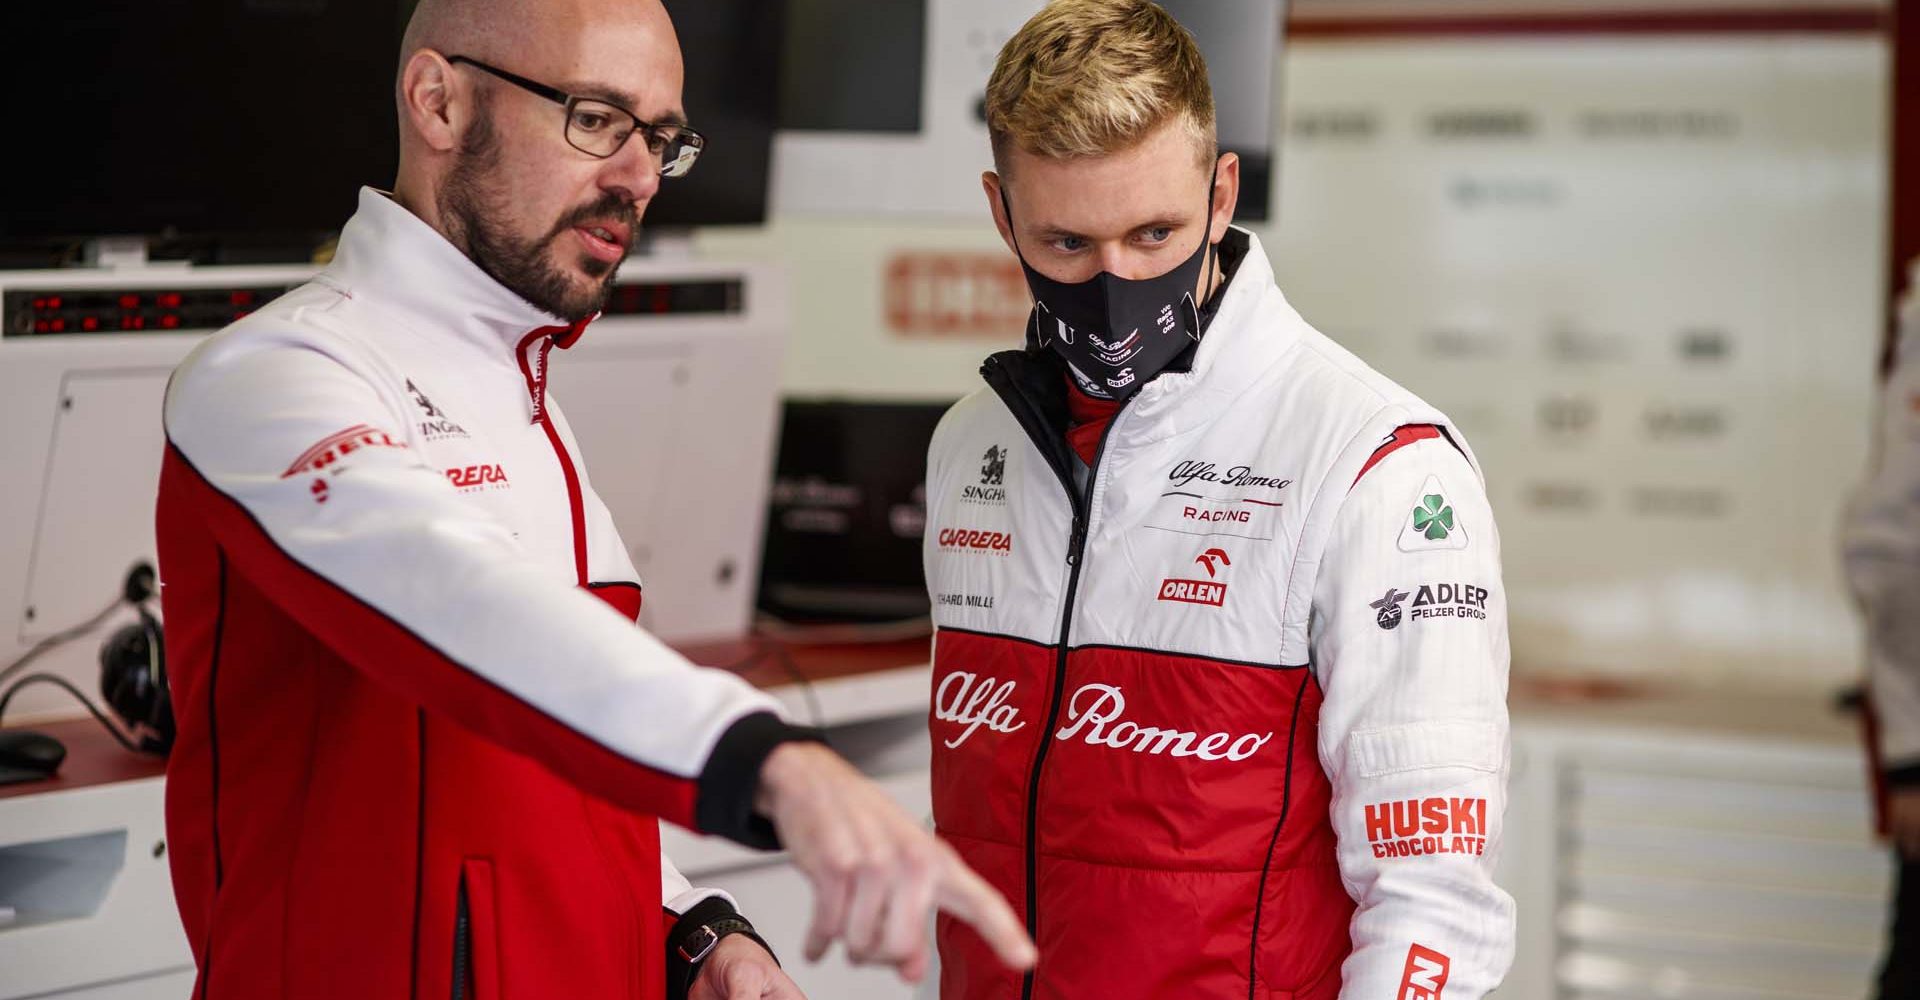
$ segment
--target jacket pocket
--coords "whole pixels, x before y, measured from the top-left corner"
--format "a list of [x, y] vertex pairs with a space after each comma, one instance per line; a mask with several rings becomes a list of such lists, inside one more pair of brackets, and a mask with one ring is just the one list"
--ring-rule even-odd
[[499, 997], [498, 948], [493, 876], [490, 860], [469, 857], [463, 860], [456, 901], [452, 980], [452, 1000], [495, 1000]]

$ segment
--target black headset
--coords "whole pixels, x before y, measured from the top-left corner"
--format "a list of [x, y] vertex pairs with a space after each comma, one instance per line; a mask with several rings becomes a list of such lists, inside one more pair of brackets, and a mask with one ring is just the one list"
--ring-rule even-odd
[[155, 592], [156, 575], [152, 566], [142, 561], [130, 570], [123, 586], [123, 599], [136, 610], [140, 621], [117, 630], [100, 647], [100, 691], [110, 709], [135, 734], [142, 752], [166, 757], [175, 739], [175, 726], [165, 664], [163, 628], [146, 607]]

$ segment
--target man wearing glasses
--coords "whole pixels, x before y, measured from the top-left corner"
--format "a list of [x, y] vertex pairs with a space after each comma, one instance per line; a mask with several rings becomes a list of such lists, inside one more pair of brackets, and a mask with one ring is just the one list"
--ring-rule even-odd
[[671, 26], [656, 0], [421, 0], [407, 31], [397, 86], [402, 156], [394, 193], [365, 190], [326, 272], [201, 345], [174, 375], [164, 412], [168, 443], [156, 520], [179, 737], [170, 766], [167, 809], [176, 897], [197, 964], [199, 997], [798, 997], [725, 894], [692, 888], [659, 852], [657, 818], [761, 847], [784, 846], [817, 891], [809, 957], [839, 939], [856, 961], [885, 963], [918, 980], [930, 962], [924, 928], [935, 907], [978, 927], [1011, 965], [1030, 963], [1033, 950], [1004, 901], [872, 785], [733, 676], [695, 668], [635, 627], [641, 587], [545, 379], [548, 351], [572, 344], [601, 306], [646, 206], [663, 181], [691, 169], [705, 142], [680, 114], [681, 59]]

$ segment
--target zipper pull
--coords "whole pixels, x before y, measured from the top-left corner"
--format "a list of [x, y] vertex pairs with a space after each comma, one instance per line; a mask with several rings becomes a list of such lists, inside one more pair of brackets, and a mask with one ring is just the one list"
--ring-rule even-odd
[[1076, 515], [1073, 524], [1070, 540], [1070, 546], [1067, 558], [1069, 565], [1078, 565], [1086, 537], [1086, 527], [1085, 522], [1080, 516]]

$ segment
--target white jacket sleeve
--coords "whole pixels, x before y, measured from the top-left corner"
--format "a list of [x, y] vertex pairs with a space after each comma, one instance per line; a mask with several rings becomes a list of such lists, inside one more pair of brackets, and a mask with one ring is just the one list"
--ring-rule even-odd
[[1920, 784], [1920, 314], [1920, 304], [1909, 301], [1903, 319], [1903, 338], [1895, 365], [1882, 394], [1877, 458], [1872, 473], [1853, 496], [1842, 535], [1847, 580], [1865, 615], [1868, 641], [1869, 686], [1878, 723], [1878, 758], [1892, 784]]
[[406, 444], [404, 418], [355, 367], [355, 360], [254, 329], [246, 339], [212, 342], [177, 372], [166, 403], [167, 467], [177, 489], [189, 491], [226, 558], [311, 633], [364, 673], [503, 746], [535, 758], [576, 785], [629, 809], [762, 846], [772, 846], [771, 827], [750, 811], [759, 760], [792, 733], [767, 697], [725, 672], [699, 669], [584, 590], [544, 573], [505, 526], [459, 496], [449, 481]]
[[1513, 900], [1492, 881], [1505, 812], [1509, 746], [1506, 700], [1509, 657], [1498, 536], [1480, 477], [1459, 451], [1443, 437], [1416, 441], [1389, 453], [1353, 485], [1335, 522], [1316, 585], [1312, 635], [1313, 667], [1324, 691], [1318, 752], [1334, 789], [1331, 807], [1342, 879], [1358, 906], [1351, 923], [1352, 952], [1343, 969], [1342, 999], [1435, 998], [1476, 1000], [1500, 984], [1512, 962], [1515, 927]]

